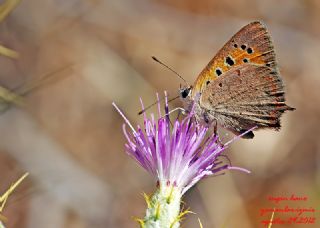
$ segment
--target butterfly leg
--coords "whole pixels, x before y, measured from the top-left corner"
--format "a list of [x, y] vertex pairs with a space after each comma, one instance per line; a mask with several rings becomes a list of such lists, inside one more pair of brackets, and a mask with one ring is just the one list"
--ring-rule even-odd
[[[214, 137], [217, 137], [218, 135], [218, 123], [217, 119], [214, 119], [213, 122], [213, 129]], [[219, 137], [218, 136], [217, 141], [220, 145], [224, 147], [224, 145]]]
[[176, 108], [168, 112], [165, 116], [170, 115], [172, 113], [176, 111], [179, 111], [179, 114], [181, 111], [183, 115], [184, 113], [185, 115], [186, 111], [184, 108], [179, 107], [177, 108]]
[[217, 133], [218, 123], [216, 119], [214, 119], [213, 122], [214, 136], [217, 136]]
[[213, 118], [214, 117], [209, 116], [208, 112], [204, 112], [206, 113], [203, 113], [203, 119], [209, 129], [210, 126], [213, 126], [213, 130], [214, 136], [217, 136], [218, 123], [217, 119]]
[[178, 119], [181, 112], [184, 113], [185, 113], [185, 109], [184, 109], [180, 107], [176, 108], [170, 111], [162, 117], [166, 117], [167, 116], [170, 122], [171, 127], [173, 127], [173, 125], [169, 117], [170, 114], [176, 111], [178, 111], [178, 117], [177, 117]]
[[178, 112], [177, 119], [179, 119], [182, 112], [180, 109]]

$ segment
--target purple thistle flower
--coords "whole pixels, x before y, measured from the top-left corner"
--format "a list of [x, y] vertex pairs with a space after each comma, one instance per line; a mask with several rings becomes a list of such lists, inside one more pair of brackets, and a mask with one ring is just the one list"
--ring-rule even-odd
[[[189, 114], [181, 121], [178, 119], [175, 120], [172, 128], [170, 121], [167, 95], [165, 92], [165, 103], [164, 116], [161, 112], [160, 102], [158, 102], [158, 118], [157, 121], [152, 113], [149, 119], [144, 111], [144, 129], [138, 125], [136, 131], [132, 126], [128, 120], [113, 102], [113, 105], [124, 119], [126, 123], [132, 130], [128, 131], [124, 123], [123, 128], [124, 134], [127, 139], [126, 148], [126, 152], [132, 157], [145, 169], [155, 177], [160, 185], [164, 185], [176, 187], [179, 189], [182, 195], [189, 189], [204, 177], [216, 174], [224, 170], [229, 170], [236, 169], [250, 174], [250, 171], [224, 163], [222, 159], [223, 153], [228, 145], [235, 140], [243, 135], [238, 136], [223, 145], [220, 142], [219, 135], [208, 135], [208, 127], [197, 123], [193, 117], [193, 111]], [[145, 108], [140, 98], [142, 109]], [[159, 101], [159, 97], [157, 93], [157, 100]]]

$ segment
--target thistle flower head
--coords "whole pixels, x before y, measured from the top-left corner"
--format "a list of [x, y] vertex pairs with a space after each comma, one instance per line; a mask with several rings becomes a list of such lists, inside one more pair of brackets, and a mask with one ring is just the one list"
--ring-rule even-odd
[[[235, 169], [249, 173], [249, 171], [245, 169], [233, 166], [229, 163], [225, 163], [223, 157], [223, 153], [228, 145], [233, 141], [240, 136], [235, 137], [235, 138], [223, 145], [220, 143], [219, 136], [215, 134], [211, 135], [208, 134], [208, 127], [197, 123], [194, 118], [193, 112], [191, 112], [182, 120], [177, 119], [171, 124], [169, 117], [169, 112], [167, 95], [165, 92], [165, 104], [164, 113], [161, 112], [160, 102], [158, 102], [158, 118], [156, 119], [152, 113], [149, 119], [144, 111], [144, 127], [138, 125], [136, 129], [133, 127], [124, 115], [117, 107], [113, 102], [113, 104], [127, 123], [123, 125], [124, 134], [127, 139], [126, 148], [126, 152], [132, 157], [145, 169], [157, 179], [159, 184], [176, 187], [180, 190], [181, 194], [183, 194], [200, 180], [205, 177], [216, 174], [224, 170], [228, 170]], [[140, 99], [143, 110], [145, 108], [141, 99]], [[128, 131], [126, 124], [132, 129]], [[159, 101], [159, 97], [157, 93], [157, 100]]]

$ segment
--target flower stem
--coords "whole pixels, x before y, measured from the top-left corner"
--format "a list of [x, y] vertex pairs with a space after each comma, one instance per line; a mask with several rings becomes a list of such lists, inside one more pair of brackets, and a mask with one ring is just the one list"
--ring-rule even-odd
[[146, 215], [143, 221], [139, 220], [141, 227], [146, 228], [159, 228], [161, 227], [176, 228], [180, 227], [180, 221], [181, 217], [180, 214], [181, 190], [175, 186], [169, 185], [165, 183], [161, 183], [157, 190], [151, 198], [145, 195], [145, 197], [148, 207], [146, 211]]

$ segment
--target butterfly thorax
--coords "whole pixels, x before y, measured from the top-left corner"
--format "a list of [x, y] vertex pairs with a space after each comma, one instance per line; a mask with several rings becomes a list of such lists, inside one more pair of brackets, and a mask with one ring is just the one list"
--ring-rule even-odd
[[183, 103], [184, 110], [185, 110], [187, 114], [193, 112], [197, 122], [205, 124], [210, 124], [213, 120], [214, 118], [208, 116], [208, 110], [207, 110], [202, 107], [201, 106], [200, 102], [201, 94], [200, 92], [195, 91], [194, 87], [190, 86], [186, 86], [188, 87], [181, 88], [179, 92], [180, 93], [180, 97]]

